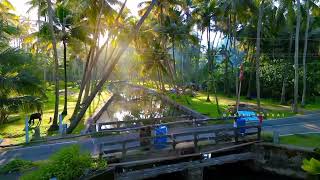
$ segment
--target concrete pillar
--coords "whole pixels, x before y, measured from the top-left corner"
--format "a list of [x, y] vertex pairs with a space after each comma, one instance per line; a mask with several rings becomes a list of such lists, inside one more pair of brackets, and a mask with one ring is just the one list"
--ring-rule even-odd
[[202, 167], [200, 168], [196, 168], [188, 169], [186, 173], [186, 178], [184, 179], [191, 180], [203, 180], [203, 169]]
[[274, 131], [273, 134], [273, 143], [275, 144], [279, 144], [280, 140], [279, 136], [279, 132], [278, 131]]

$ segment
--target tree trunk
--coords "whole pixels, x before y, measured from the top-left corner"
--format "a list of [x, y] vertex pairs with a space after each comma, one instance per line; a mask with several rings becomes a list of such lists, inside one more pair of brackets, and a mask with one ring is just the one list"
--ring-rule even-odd
[[253, 77], [255, 64], [253, 56], [251, 56], [251, 63], [250, 72], [248, 84], [247, 95], [247, 99], [251, 99], [251, 88]]
[[306, 3], [307, 17], [307, 21], [305, 33], [304, 47], [303, 58], [303, 88], [302, 99], [301, 103], [302, 107], [304, 107], [306, 103], [305, 101], [306, 97], [306, 85], [307, 87], [306, 76], [307, 71], [306, 62], [306, 57], [308, 45], [308, 35], [310, 19], [310, 13], [309, 6], [310, 0], [307, 0]]
[[297, 0], [297, 19], [295, 39], [295, 47], [294, 64], [295, 75], [294, 84], [294, 104], [293, 111], [294, 113], [298, 113], [298, 86], [299, 78], [298, 65], [299, 45], [299, 41], [300, 23], [301, 19], [300, 8], [300, 0]]
[[286, 87], [286, 79], [284, 76], [282, 84], [281, 97], [280, 104], [285, 105], [286, 104], [285, 101]]
[[263, 12], [263, 8], [264, 0], [262, 0], [259, 9], [259, 14], [257, 30], [256, 50], [256, 82], [257, 100], [257, 104], [258, 112], [262, 111], [261, 110], [260, 99], [260, 43], [261, 39], [260, 38], [261, 34], [262, 22]]
[[67, 62], [66, 58], [67, 54], [66, 55], [67, 47], [66, 42], [67, 41], [63, 40], [64, 54], [64, 91], [65, 89], [64, 96], [65, 94], [64, 101], [64, 108], [62, 113], [63, 115], [67, 115], [67, 98], [68, 100], [67, 96], [68, 98], [67, 81], [68, 83], [67, 76], [67, 64], [66, 60]]
[[199, 71], [199, 64], [201, 56], [201, 44], [203, 36], [203, 32], [205, 31], [201, 31], [200, 39], [199, 43], [198, 56], [196, 59], [195, 69], [195, 73], [194, 73], [196, 77], [195, 76], [197, 84], [199, 83], [199, 78], [200, 78], [198, 74], [200, 73], [198, 73]]
[[128, 41], [128, 42], [122, 44], [124, 45], [118, 48], [120, 48], [117, 55], [113, 58], [112, 56], [111, 59], [110, 59], [112, 63], [107, 68], [100, 81], [97, 85], [95, 89], [91, 92], [90, 96], [84, 100], [83, 106], [80, 107], [78, 111], [73, 118], [72, 120], [71, 118], [71, 123], [67, 131], [67, 133], [71, 133], [76, 127], [84, 115], [87, 109], [92, 102], [98, 91], [99, 92], [100, 91], [106, 81], [109, 77], [116, 64], [117, 64], [120, 58], [124, 52], [128, 47], [130, 42], [132, 41], [135, 36], [139, 31], [141, 27], [141, 26], [151, 11], [157, 0], [152, 0], [152, 2], [146, 11], [137, 24], [131, 36], [129, 36]]
[[211, 73], [211, 65], [212, 61], [211, 63], [210, 52], [211, 54], [210, 49], [210, 17], [209, 19], [207, 31], [207, 51], [208, 67], [208, 73], [207, 88], [207, 97], [206, 101], [208, 102], [212, 101], [210, 99], [210, 93], [209, 88], [210, 90]]
[[48, 130], [50, 131], [54, 131], [59, 129], [58, 124], [57, 125], [59, 106], [59, 76], [58, 72], [59, 68], [57, 51], [56, 42], [56, 38], [54, 33], [53, 22], [53, 11], [52, 7], [51, 0], [47, 0], [48, 9], [49, 25], [50, 30], [52, 38], [52, 42], [54, 57], [54, 65], [55, 89], [55, 103], [54, 116], [52, 124]]
[[[286, 89], [287, 77], [287, 73], [285, 69], [286, 67], [285, 65], [283, 68], [283, 79], [281, 95], [280, 104], [285, 105], [286, 103]], [[288, 54], [290, 60], [290, 56], [292, 49], [293, 38], [292, 35], [293, 37], [293, 32], [291, 30], [290, 35], [289, 43]]]
[[215, 98], [217, 109], [218, 114], [221, 115], [221, 112], [218, 99], [216, 87], [216, 85], [214, 82], [214, 88]]
[[177, 75], [176, 68], [175, 52], [175, 36], [173, 33], [172, 40], [172, 45], [173, 59], [173, 71], [175, 72], [172, 72], [176, 75]]
[[229, 37], [231, 36], [227, 36], [228, 39], [227, 40], [225, 52], [226, 54], [225, 62], [224, 77], [224, 95], [225, 93], [228, 97], [229, 95], [229, 87], [228, 74], [229, 58], [229, 54], [228, 49]]

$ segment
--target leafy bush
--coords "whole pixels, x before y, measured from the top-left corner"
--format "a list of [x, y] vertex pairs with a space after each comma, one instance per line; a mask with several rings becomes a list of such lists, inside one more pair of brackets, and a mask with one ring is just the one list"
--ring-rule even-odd
[[91, 157], [89, 153], [81, 153], [79, 146], [70, 146], [59, 151], [50, 158], [48, 162], [44, 163], [40, 166], [38, 170], [32, 172], [24, 175], [20, 179], [27, 180], [36, 180], [41, 179], [46, 180], [55, 177], [60, 180], [68, 180], [77, 179], [82, 176], [86, 174], [89, 170], [98, 168], [102, 166], [106, 166], [106, 163], [102, 161], [94, 161]]
[[316, 160], [318, 159], [311, 158], [310, 160], [305, 159], [303, 162], [302, 169], [309, 173], [313, 175], [317, 175], [320, 174], [320, 161]]
[[28, 169], [32, 168], [36, 166], [33, 162], [24, 160], [16, 159], [9, 162], [9, 163], [5, 165], [0, 168], [0, 174], [6, 174], [14, 172], [22, 172]]

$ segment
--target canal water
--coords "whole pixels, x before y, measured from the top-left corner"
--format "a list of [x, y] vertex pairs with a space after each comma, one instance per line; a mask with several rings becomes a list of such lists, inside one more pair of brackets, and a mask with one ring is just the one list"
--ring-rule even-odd
[[[132, 120], [132, 121], [140, 119], [158, 118], [165, 117], [180, 116], [185, 114], [183, 112], [177, 109], [172, 105], [165, 102], [158, 96], [152, 91], [148, 91], [148, 90], [137, 87], [126, 85], [120, 84], [122, 85], [117, 85], [109, 86], [107, 89], [117, 95], [106, 110], [97, 121], [99, 123], [105, 122], [120, 121], [128, 121]], [[109, 126], [104, 128], [110, 128]]]

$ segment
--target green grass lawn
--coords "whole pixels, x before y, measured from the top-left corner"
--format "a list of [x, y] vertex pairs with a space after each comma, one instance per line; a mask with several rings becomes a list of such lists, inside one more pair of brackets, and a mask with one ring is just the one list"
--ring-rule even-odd
[[[20, 114], [14, 114], [9, 116], [9, 122], [0, 126], [0, 135], [7, 140], [7, 144], [15, 144], [25, 142], [25, 133], [24, 129], [25, 125], [25, 120], [26, 116], [29, 116], [32, 112], [27, 113], [23, 112], [18, 113]], [[41, 137], [47, 136], [51, 136], [56, 134], [56, 132], [52, 132], [48, 133], [47, 131], [51, 124], [49, 124], [50, 118], [51, 116], [53, 119], [54, 107], [54, 86], [48, 86], [46, 93], [48, 100], [44, 103], [43, 110], [43, 119], [40, 127]], [[94, 100], [92, 104], [88, 109], [84, 117], [82, 123], [81, 121], [74, 131], [75, 134], [80, 133], [81, 130], [84, 129], [84, 122], [89, 116], [93, 114], [95, 110], [103, 101], [107, 99], [109, 95], [107, 92], [103, 92], [100, 96], [97, 96]], [[69, 120], [72, 114], [78, 97], [79, 89], [72, 86], [71, 85], [68, 89], [70, 93], [68, 97], [68, 115], [64, 117], [64, 122], [67, 122], [69, 125]], [[59, 113], [63, 112], [64, 104], [64, 93], [61, 93], [59, 97]], [[31, 138], [33, 133], [31, 130], [29, 133]], [[36, 119], [35, 123], [39, 122]]]
[[[197, 94], [195, 97], [191, 97], [184, 95], [179, 95], [179, 96], [171, 94], [168, 94], [169, 97], [177, 102], [197, 111], [201, 113], [210, 117], [219, 117], [216, 104], [215, 99], [213, 94], [210, 94], [211, 103], [206, 101], [208, 95], [202, 92], [197, 92]], [[266, 109], [266, 115], [270, 118], [277, 118], [286, 117], [294, 115], [291, 111], [289, 106], [287, 106], [279, 105], [278, 102], [273, 101], [268, 99], [263, 99], [262, 98], [261, 103], [262, 108]], [[218, 97], [220, 107], [222, 112], [226, 113], [229, 104], [230, 105], [235, 104], [235, 97], [227, 97], [223, 95], [219, 94]], [[244, 97], [241, 97], [241, 103], [247, 103], [245, 104], [255, 105], [255, 100], [249, 100]]]
[[316, 133], [314, 134], [299, 134], [295, 135], [285, 136], [280, 137], [280, 143], [282, 144], [286, 144], [298, 146], [305, 147], [311, 147], [313, 148], [320, 147], [320, 134], [316, 134]]

